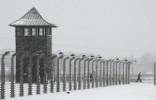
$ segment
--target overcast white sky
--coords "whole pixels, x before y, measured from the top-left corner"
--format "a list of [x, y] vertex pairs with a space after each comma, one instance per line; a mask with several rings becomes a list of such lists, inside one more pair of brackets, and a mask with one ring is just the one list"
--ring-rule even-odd
[[119, 56], [124, 57], [131, 56], [138, 57], [147, 52], [154, 54], [156, 54], [156, 0], [1, 0], [0, 7], [0, 26], [1, 30], [0, 35], [0, 50], [9, 49], [15, 49], [14, 28], [8, 26], [8, 24], [24, 15], [24, 14], [34, 6], [36, 7], [41, 14], [46, 20], [59, 26], [58, 28], [53, 30], [53, 45], [54, 51], [61, 50], [67, 52], [84, 52], [96, 54], [100, 54], [105, 57]]

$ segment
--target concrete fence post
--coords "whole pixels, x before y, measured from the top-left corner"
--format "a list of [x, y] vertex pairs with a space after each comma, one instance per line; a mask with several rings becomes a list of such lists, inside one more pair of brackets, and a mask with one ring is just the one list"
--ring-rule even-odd
[[40, 63], [39, 65], [40, 59], [40, 57], [37, 57], [36, 68], [37, 66], [36, 73], [36, 79], [37, 77], [36, 82], [37, 80], [36, 89], [36, 94], [40, 94], [40, 73], [39, 75], [40, 71], [39, 68], [40, 70]]
[[109, 84], [109, 79], [108, 72], [109, 72], [108, 68], [109, 62], [110, 61], [106, 60], [106, 86], [110, 85]]
[[119, 76], [118, 74], [119, 85], [120, 85], [122, 81], [121, 80], [121, 62], [119, 60], [119, 67], [118, 65], [119, 69]]
[[116, 71], [115, 74], [116, 72], [115, 77], [115, 83], [117, 86], [118, 82], [118, 61], [116, 61], [115, 66]]
[[154, 63], [154, 85], [156, 85], [156, 63]]
[[110, 64], [109, 68], [110, 66], [109, 70], [110, 68], [109, 73], [109, 85], [112, 85], [112, 66], [113, 68], [112, 63], [113, 63], [111, 59]]
[[90, 86], [90, 79], [91, 77], [89, 76], [93, 74], [91, 73], [90, 72], [90, 62], [93, 60], [94, 56], [91, 56], [88, 61], [88, 69], [87, 73], [88, 71], [87, 76], [87, 87], [89, 90]]
[[106, 82], [105, 74], [106, 76], [105, 72], [106, 74], [105, 70], [106, 72], [105, 68], [105, 64], [106, 64], [105, 60], [103, 60], [103, 88], [105, 85], [105, 80]]
[[52, 66], [50, 67], [52, 67], [50, 73], [50, 92], [53, 93], [54, 91], [54, 71], [55, 73], [54, 69], [55, 71], [54, 64], [54, 59], [57, 58], [57, 55], [52, 56], [54, 55], [52, 53], [51, 57], [52, 63], [51, 62]]
[[[77, 63], [76, 62], [81, 59], [79, 58], [75, 58], [74, 63], [74, 90], [78, 89], [77, 88], [77, 76], [76, 71], [77, 73], [77, 66], [76, 68]], [[78, 65], [79, 67], [79, 64]]]
[[86, 81], [87, 77], [86, 72], [86, 67], [88, 59], [87, 57], [84, 61], [84, 68], [83, 73], [84, 71], [83, 83], [83, 89], [86, 89]]
[[46, 93], [47, 93], [47, 75], [48, 77], [47, 72], [47, 60], [48, 60], [46, 56], [42, 57], [44, 58], [44, 66], [43, 71], [44, 75], [43, 80], [43, 92]]
[[66, 62], [68, 58], [69, 60], [69, 57], [65, 57], [63, 60], [63, 91], [66, 91]]
[[74, 60], [75, 56], [74, 54], [69, 55], [71, 56], [71, 57], [69, 61], [69, 91], [73, 90], [72, 89], [72, 60]]
[[82, 56], [82, 57], [79, 61], [79, 65], [78, 78], [78, 89], [80, 90], [81, 89], [81, 85], [82, 81], [81, 82], [82, 78], [81, 75], [82, 63], [83, 59], [84, 61], [84, 56]]
[[92, 65], [92, 81], [91, 79], [92, 84], [92, 88], [94, 88], [94, 84], [95, 78], [94, 73], [95, 67], [94, 69], [94, 64], [96, 61], [96, 60], [95, 58], [92, 62], [91, 67]]
[[122, 84], [125, 84], [125, 64], [126, 63], [122, 62], [122, 72], [123, 70], [122, 75], [123, 79], [122, 80]]
[[96, 62], [95, 73], [95, 83], [97, 89], [98, 86], [98, 60], [99, 62], [98, 58]]
[[6, 56], [11, 52], [8, 51], [6, 52], [2, 55], [1, 62], [1, 97], [0, 95], [1, 99], [5, 99], [5, 61], [4, 61]]
[[23, 96], [24, 96], [24, 92], [23, 79], [24, 81], [23, 76], [23, 65], [24, 55], [21, 55], [20, 64], [20, 94], [18, 95]]
[[102, 67], [102, 60], [100, 60], [100, 64], [99, 73], [99, 86], [102, 87], [102, 70], [103, 72]]
[[29, 61], [28, 72], [28, 95], [32, 95], [32, 62], [33, 64], [32, 59], [32, 55], [30, 53], [29, 57]]
[[15, 97], [15, 85], [14, 80], [15, 82], [14, 71], [14, 62], [16, 55], [16, 53], [14, 53], [13, 55], [12, 53], [11, 60], [11, 82], [10, 93], [10, 97]]
[[115, 85], [115, 61], [112, 62], [112, 65], [113, 69], [112, 67], [113, 72], [112, 70], [113, 74], [112, 72], [113, 75], [112, 76], [112, 85]]

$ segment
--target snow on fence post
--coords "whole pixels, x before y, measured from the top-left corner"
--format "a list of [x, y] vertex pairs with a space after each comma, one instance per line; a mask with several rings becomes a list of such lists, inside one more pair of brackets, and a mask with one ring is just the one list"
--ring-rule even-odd
[[5, 61], [4, 61], [6, 56], [11, 52], [7, 51], [2, 55], [1, 62], [1, 99], [5, 99], [5, 80], [6, 82], [5, 77]]
[[14, 62], [16, 54], [15, 52], [13, 55], [12, 53], [11, 60], [11, 80], [10, 93], [10, 97], [15, 97], [15, 85], [14, 80], [15, 82], [14, 71]]

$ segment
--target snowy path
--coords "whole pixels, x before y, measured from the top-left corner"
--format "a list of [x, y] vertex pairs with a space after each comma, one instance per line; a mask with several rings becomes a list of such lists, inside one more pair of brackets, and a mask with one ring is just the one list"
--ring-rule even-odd
[[[25, 97], [20, 97], [12, 99], [11, 100], [98, 100], [96, 99], [101, 100], [156, 100], [156, 86], [152, 85], [154, 84], [144, 83], [132, 83], [129, 85], [113, 86], [98, 88], [86, 90], [76, 91], [74, 91], [69, 94], [68, 94], [64, 92], [49, 94], [51, 93], [40, 95], [27, 96]], [[9, 100], [11, 99], [7, 99]]]

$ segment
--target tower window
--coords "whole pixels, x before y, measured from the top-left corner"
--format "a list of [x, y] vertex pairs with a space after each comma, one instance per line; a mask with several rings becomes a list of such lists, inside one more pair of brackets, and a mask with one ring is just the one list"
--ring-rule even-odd
[[39, 28], [39, 35], [42, 36], [44, 35], [44, 31], [43, 28]]
[[29, 28], [25, 28], [24, 31], [24, 36], [30, 36], [30, 29]]
[[36, 36], [36, 32], [37, 34], [36, 29], [36, 28], [32, 28], [32, 36]]
[[18, 36], [22, 36], [23, 34], [23, 28], [18, 28], [20, 27], [16, 28], [16, 35]]

